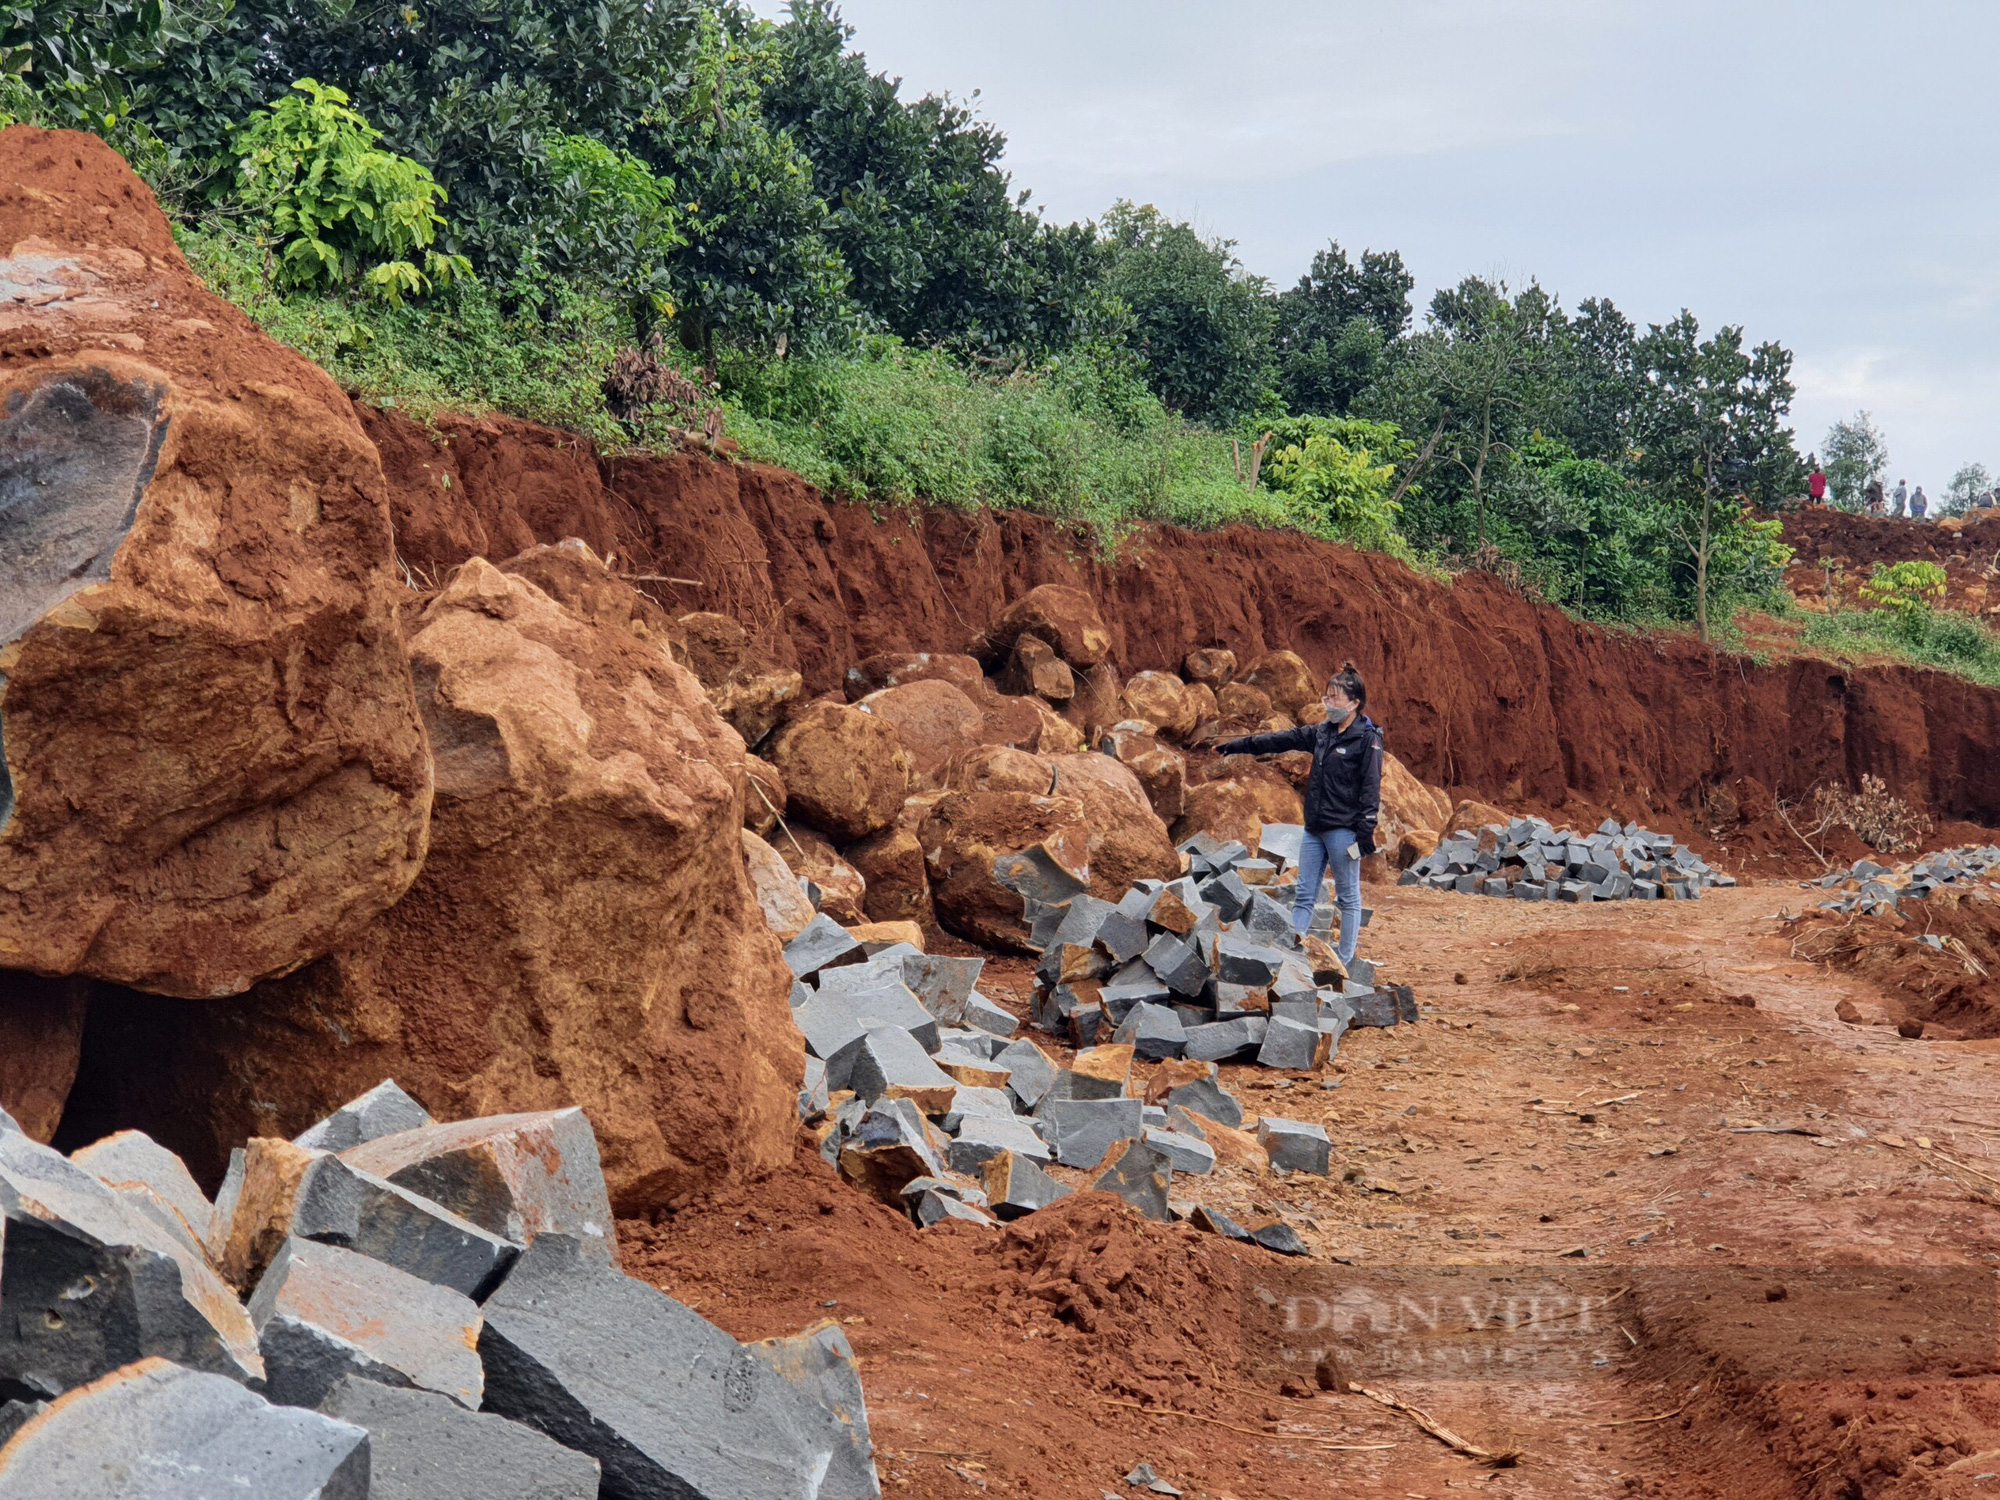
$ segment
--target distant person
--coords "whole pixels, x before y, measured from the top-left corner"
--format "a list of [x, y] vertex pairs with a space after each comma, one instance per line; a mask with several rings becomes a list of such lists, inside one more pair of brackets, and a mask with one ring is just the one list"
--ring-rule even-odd
[[1890, 497], [1890, 515], [1899, 518], [1906, 516], [1908, 493], [1906, 482], [1900, 478]]
[[1323, 880], [1332, 874], [1340, 917], [1338, 952], [1344, 964], [1354, 959], [1361, 917], [1360, 859], [1375, 851], [1384, 753], [1382, 730], [1364, 715], [1366, 687], [1350, 661], [1328, 680], [1323, 700], [1324, 722], [1229, 740], [1216, 747], [1222, 754], [1274, 754], [1304, 750], [1314, 757], [1304, 793], [1304, 823], [1292, 922], [1300, 933], [1310, 929]]
[[1909, 512], [1911, 517], [1921, 520], [1926, 517], [1928, 502], [1923, 489], [1920, 484], [1915, 490], [1909, 501]]
[[1824, 506], [1826, 502], [1827, 478], [1815, 454], [1808, 457], [1809, 474], [1808, 479], [1809, 502], [1814, 506]]
[[1883, 481], [1878, 477], [1870, 479], [1864, 489], [1864, 507], [1867, 515], [1880, 518], [1885, 512], [1886, 504]]

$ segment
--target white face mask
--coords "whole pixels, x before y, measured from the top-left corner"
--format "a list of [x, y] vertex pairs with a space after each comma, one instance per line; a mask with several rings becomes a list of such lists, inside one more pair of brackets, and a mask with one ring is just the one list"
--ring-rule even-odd
[[1323, 699], [1323, 706], [1326, 711], [1328, 721], [1337, 724], [1345, 722], [1356, 710], [1356, 706], [1351, 703], [1341, 703], [1337, 705], [1328, 702]]

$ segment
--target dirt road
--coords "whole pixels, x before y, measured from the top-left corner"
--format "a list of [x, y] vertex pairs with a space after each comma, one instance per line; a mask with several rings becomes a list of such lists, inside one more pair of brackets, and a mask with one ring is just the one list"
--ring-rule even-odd
[[[1224, 1070], [1249, 1112], [1323, 1121], [1336, 1144], [1336, 1176], [1277, 1179], [1227, 1167], [1174, 1189], [1243, 1217], [1281, 1215], [1300, 1231], [1335, 1290], [1392, 1268], [1409, 1288], [1492, 1288], [1495, 1266], [1519, 1289], [1563, 1280], [1591, 1325], [1555, 1359], [1456, 1379], [1395, 1362], [1406, 1328], [1378, 1328], [1360, 1367], [1285, 1378], [1242, 1331], [1246, 1300], [1305, 1266], [1142, 1221], [1108, 1198], [1075, 1198], [1004, 1231], [913, 1231], [803, 1157], [796, 1174], [625, 1232], [634, 1267], [742, 1336], [773, 1334], [813, 1317], [842, 1317], [862, 1358], [886, 1490], [912, 1496], [1141, 1494], [1122, 1480], [1139, 1461], [1191, 1496], [1270, 1496], [1921, 1496], [2000, 1493], [2000, 1379], [1993, 1378], [1991, 1268], [2000, 1261], [2000, 1094], [1992, 1042], [1927, 1042], [1835, 1019], [1838, 999], [1875, 1000], [1865, 985], [1793, 959], [1776, 916], [1806, 904], [1797, 886], [1774, 883], [1711, 892], [1700, 903], [1534, 906], [1403, 888], [1372, 891], [1379, 907], [1365, 947], [1415, 986], [1426, 1015], [1418, 1026], [1349, 1033], [1326, 1079]], [[1474, 1448], [1522, 1455], [1513, 1467], [1490, 1468], [1423, 1431], [1410, 1416], [1338, 1387], [1354, 1378], [1419, 1407]], [[1025, 968], [998, 964], [989, 989], [1025, 1004]]]

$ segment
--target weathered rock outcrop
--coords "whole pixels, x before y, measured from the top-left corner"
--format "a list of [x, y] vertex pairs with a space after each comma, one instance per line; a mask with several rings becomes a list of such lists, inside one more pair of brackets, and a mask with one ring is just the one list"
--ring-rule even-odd
[[6, 756], [0, 796], [0, 964], [52, 974], [80, 973], [181, 997], [228, 996], [330, 951], [404, 894], [422, 863], [431, 791], [424, 739], [394, 611], [394, 551], [378, 454], [334, 381], [203, 288], [175, 248], [165, 219], [125, 163], [94, 137], [15, 126], [0, 138], [0, 535], [0, 726]]
[[[631, 631], [583, 619], [527, 580], [475, 559], [460, 569], [413, 623], [409, 646], [436, 755], [437, 797], [429, 858], [409, 895], [336, 952], [230, 1006], [114, 1007], [100, 997], [106, 1047], [172, 1049], [175, 1092], [125, 1114], [212, 1171], [216, 1150], [246, 1134], [289, 1136], [331, 1107], [391, 1075], [444, 1119], [581, 1105], [597, 1130], [614, 1202], [627, 1213], [788, 1160], [803, 1051], [785, 1010], [789, 977], [744, 870], [740, 738], [720, 720], [692, 673]], [[187, 1141], [188, 1115], [200, 1120], [215, 1144]]]

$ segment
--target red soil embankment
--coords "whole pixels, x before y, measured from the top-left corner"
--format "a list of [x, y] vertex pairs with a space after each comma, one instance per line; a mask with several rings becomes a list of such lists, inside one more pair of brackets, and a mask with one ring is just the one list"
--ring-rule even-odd
[[1638, 817], [1671, 817], [1706, 805], [1711, 787], [1751, 780], [1785, 798], [1869, 772], [1939, 816], [2000, 824], [2000, 694], [1942, 674], [1894, 666], [1852, 669], [1805, 658], [1762, 667], [1679, 635], [1625, 635], [1577, 622], [1475, 573], [1441, 584], [1387, 558], [1280, 532], [1234, 527], [1213, 534], [1147, 527], [1108, 561], [1076, 530], [1028, 513], [869, 507], [828, 500], [790, 472], [689, 454], [605, 458], [576, 436], [512, 419], [441, 419], [429, 430], [398, 414], [361, 409], [389, 476], [400, 554], [420, 576], [478, 553], [499, 557], [571, 534], [582, 537], [675, 611], [716, 610], [761, 631], [815, 692], [837, 691], [846, 667], [876, 651], [962, 651], [1010, 599], [1043, 582], [1080, 584], [1099, 598], [1120, 672], [1174, 668], [1196, 647], [1227, 646], [1244, 662], [1287, 646], [1324, 671], [1351, 657], [1371, 683], [1370, 714], [1387, 726], [1390, 748], [1425, 779], [1515, 806], [1592, 802]]

